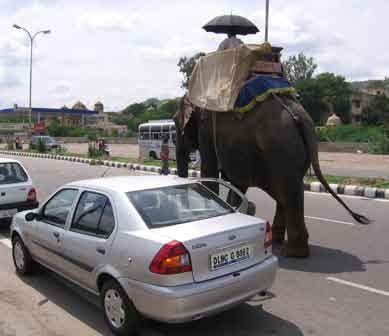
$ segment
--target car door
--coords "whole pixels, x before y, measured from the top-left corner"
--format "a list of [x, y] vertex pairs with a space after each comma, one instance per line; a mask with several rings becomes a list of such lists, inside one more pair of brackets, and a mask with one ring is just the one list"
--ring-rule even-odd
[[213, 192], [217, 194], [220, 198], [231, 206], [235, 210], [245, 214], [251, 215], [255, 215], [255, 205], [251, 202], [249, 202], [246, 196], [230, 183], [221, 179], [209, 178], [201, 178], [196, 180], [201, 183]]
[[[0, 164], [0, 209], [3, 207], [8, 210], [10, 204], [15, 206], [19, 203], [27, 201], [28, 192], [29, 192], [32, 186], [31, 180], [23, 167], [17, 162], [5, 162]], [[0, 218], [9, 217], [7, 211], [0, 211]], [[15, 208], [15, 214], [18, 209]]]
[[115, 220], [113, 204], [108, 196], [99, 192], [85, 190], [82, 193], [75, 209], [69, 230], [66, 232], [64, 240], [64, 252], [67, 257], [66, 275], [81, 284], [93, 289], [95, 286], [95, 274], [97, 269], [105, 264], [109, 253], [115, 227]]
[[64, 267], [65, 269], [62, 245], [66, 225], [68, 221], [79, 192], [78, 189], [68, 188], [60, 190], [51, 197], [43, 206], [35, 222], [35, 229], [32, 234], [31, 241], [33, 248], [34, 257], [48, 266], [63, 273]]

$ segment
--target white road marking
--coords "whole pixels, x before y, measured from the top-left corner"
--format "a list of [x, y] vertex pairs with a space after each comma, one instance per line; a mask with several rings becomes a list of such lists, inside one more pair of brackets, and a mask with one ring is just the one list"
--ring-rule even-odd
[[10, 239], [5, 237], [1, 235], [0, 236], [0, 243], [1, 243], [9, 248], [12, 248], [12, 245]]
[[344, 280], [333, 277], [327, 277], [326, 279], [330, 281], [336, 282], [341, 284], [364, 290], [367, 291], [377, 294], [389, 297], [389, 291], [387, 291], [376, 289], [372, 287], [367, 286]]
[[[388, 199], [368, 198], [363, 196], [354, 196], [350, 195], [338, 194], [339, 197], [343, 198], [360, 199], [358, 200], [372, 201], [385, 202], [389, 202], [389, 199]], [[331, 194], [322, 192], [318, 193], [319, 192], [305, 191], [305, 193], [320, 197], [333, 197]]]
[[356, 224], [355, 223], [347, 222], [336, 220], [323, 218], [310, 216], [305, 216], [305, 218], [310, 219], [322, 221], [328, 222], [332, 222], [340, 224], [352, 226], [356, 226]]

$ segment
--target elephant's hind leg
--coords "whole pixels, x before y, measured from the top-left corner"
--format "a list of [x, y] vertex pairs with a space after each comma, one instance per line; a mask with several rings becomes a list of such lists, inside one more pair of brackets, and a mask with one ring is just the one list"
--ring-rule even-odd
[[289, 257], [308, 257], [310, 252], [309, 251], [308, 239], [309, 237], [304, 218], [304, 192], [303, 183], [301, 183], [293, 192], [289, 194], [288, 200], [285, 206], [284, 213], [286, 220], [287, 241], [285, 241], [282, 250], [282, 255]]

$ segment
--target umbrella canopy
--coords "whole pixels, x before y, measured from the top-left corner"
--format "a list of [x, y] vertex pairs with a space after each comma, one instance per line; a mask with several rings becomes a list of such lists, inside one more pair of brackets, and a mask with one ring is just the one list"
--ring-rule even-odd
[[256, 34], [259, 30], [251, 21], [244, 17], [236, 15], [225, 15], [221, 16], [218, 16], [213, 19], [203, 26], [203, 29], [208, 32], [221, 33], [235, 35], [239, 35]]

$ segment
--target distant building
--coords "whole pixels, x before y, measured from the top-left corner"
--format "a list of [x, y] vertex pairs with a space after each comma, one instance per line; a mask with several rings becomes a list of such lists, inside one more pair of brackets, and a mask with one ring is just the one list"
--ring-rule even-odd
[[[60, 108], [31, 108], [32, 117], [35, 119], [45, 123], [47, 125], [54, 121], [58, 122], [62, 125], [73, 127], [81, 127], [85, 126], [85, 118], [96, 113], [94, 110], [80, 109], [72, 108], [70, 109], [66, 107]], [[25, 122], [28, 120], [29, 108], [15, 106], [14, 108], [11, 108], [0, 110], [0, 116], [8, 116], [19, 117], [24, 118]]]
[[[66, 105], [61, 108], [32, 108], [32, 117], [37, 120], [44, 123], [46, 126], [55, 121], [60, 123], [61, 125], [71, 127], [84, 127], [98, 129], [106, 132], [109, 134], [116, 132], [119, 134], [123, 134], [127, 132], [127, 127], [124, 125], [117, 125], [110, 122], [108, 116], [104, 111], [104, 105], [98, 101], [94, 106], [94, 110], [88, 110], [85, 104], [78, 100], [70, 109]], [[28, 120], [29, 108], [15, 106], [11, 108], [0, 110], [0, 116], [6, 116], [21, 117], [26, 121]]]
[[351, 111], [352, 123], [357, 124], [361, 123], [363, 116], [363, 111], [368, 107], [375, 96], [383, 94], [389, 97], [389, 88], [362, 88], [364, 89], [355, 90], [352, 94], [350, 98], [351, 102]]

